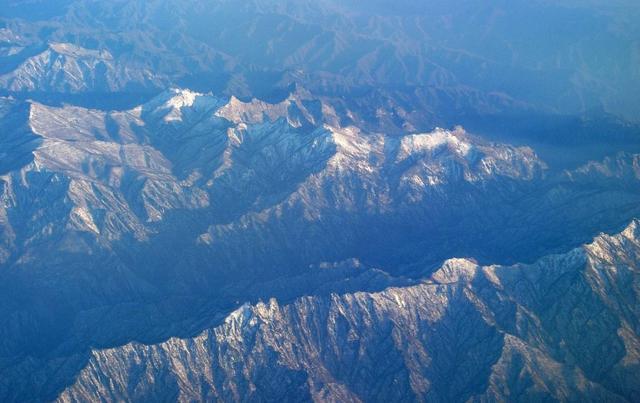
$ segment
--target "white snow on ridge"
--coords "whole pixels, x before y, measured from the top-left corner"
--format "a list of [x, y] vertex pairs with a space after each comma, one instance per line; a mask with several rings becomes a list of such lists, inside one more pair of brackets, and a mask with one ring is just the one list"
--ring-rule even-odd
[[408, 135], [402, 138], [400, 147], [400, 151], [397, 157], [399, 162], [414, 154], [422, 152], [431, 152], [442, 147], [448, 147], [457, 154], [464, 157], [468, 155], [472, 148], [472, 145], [461, 138], [464, 134], [464, 129], [458, 128], [454, 131], [449, 131], [437, 127], [433, 132], [427, 133]]
[[75, 58], [82, 58], [86, 57], [107, 60], [113, 59], [112, 55], [108, 51], [104, 50], [95, 50], [83, 48], [69, 43], [50, 43], [49, 48], [57, 53], [61, 55], [69, 56]]

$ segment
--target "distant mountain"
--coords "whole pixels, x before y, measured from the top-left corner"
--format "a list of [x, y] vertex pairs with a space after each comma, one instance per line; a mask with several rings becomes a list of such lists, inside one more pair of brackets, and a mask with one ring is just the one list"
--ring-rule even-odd
[[[97, 2], [80, 0], [52, 4], [4, 0], [1, 15], [6, 33], [2, 48], [14, 49], [2, 64], [24, 63], [2, 86], [16, 91], [37, 90], [29, 81], [37, 71], [23, 71], [38, 65], [29, 47], [66, 43], [112, 55], [121, 67], [108, 65], [82, 85], [74, 69], [65, 69], [76, 77], [65, 87], [62, 73], [55, 67], [46, 76], [59, 75], [50, 88], [54, 91], [87, 91], [97, 86], [103, 89], [133, 92], [167, 77], [172, 83], [244, 97], [266, 96], [295, 82], [319, 94], [357, 98], [366, 92], [384, 92], [400, 99], [420, 95], [424, 102], [437, 110], [428, 123], [454, 109], [459, 113], [522, 112], [530, 109], [563, 115], [588, 114], [600, 110], [637, 123], [638, 105], [634, 97], [639, 90], [637, 49], [639, 33], [635, 22], [640, 16], [637, 2], [624, 0], [611, 4], [592, 2], [503, 1], [488, 3], [469, 0], [416, 2], [410, 1], [395, 2], [254, 0], [242, 4], [226, 1], [203, 2], [194, 0], [110, 1]], [[51, 53], [54, 60], [59, 52], [48, 50], [38, 60]], [[13, 55], [19, 43], [25, 50]], [[109, 68], [115, 68], [120, 74], [110, 75]], [[104, 73], [107, 84], [98, 81]], [[126, 88], [126, 82], [138, 85]]]
[[16, 92], [25, 91], [73, 93], [82, 92], [117, 92], [127, 90], [161, 87], [167, 80], [156, 76], [150, 71], [133, 67], [119, 65], [107, 50], [91, 50], [66, 43], [52, 43], [42, 52], [27, 59], [13, 71], [0, 76], [0, 87]]

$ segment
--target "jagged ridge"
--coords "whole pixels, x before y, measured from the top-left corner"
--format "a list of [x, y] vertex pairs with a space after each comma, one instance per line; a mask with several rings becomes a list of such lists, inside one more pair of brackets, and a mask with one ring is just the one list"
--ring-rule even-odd
[[90, 362], [79, 374], [75, 383], [61, 394], [59, 401], [133, 400], [238, 401], [283, 399], [329, 401], [417, 400], [422, 401], [482, 401], [545, 400], [632, 401], [640, 392], [636, 381], [640, 373], [640, 223], [635, 221], [621, 233], [613, 236], [601, 235], [590, 244], [562, 255], [548, 256], [531, 265], [499, 266], [480, 266], [466, 259], [450, 259], [423, 284], [404, 288], [393, 288], [377, 293], [334, 294], [329, 298], [305, 297], [283, 306], [275, 299], [254, 305], [245, 304], [227, 317], [224, 323], [191, 339], [173, 339], [157, 345], [128, 344], [114, 349], [94, 351]]

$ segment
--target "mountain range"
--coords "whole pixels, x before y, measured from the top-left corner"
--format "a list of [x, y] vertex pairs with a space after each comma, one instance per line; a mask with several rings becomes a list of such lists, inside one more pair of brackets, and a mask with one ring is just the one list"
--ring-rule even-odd
[[[3, 98], [3, 126], [8, 128], [0, 150], [12, 158], [3, 158], [1, 226], [2, 242], [3, 352], [5, 372], [9, 370], [2, 387], [4, 399], [53, 397], [91, 362], [93, 348], [110, 348], [130, 339], [151, 343], [169, 336], [186, 336], [216, 328], [236, 304], [268, 299], [288, 307], [300, 298], [317, 298], [321, 307], [328, 299], [360, 292], [384, 295], [386, 287], [402, 286], [402, 294], [444, 275], [437, 263], [452, 256], [466, 256], [484, 264], [534, 262], [550, 252], [573, 249], [602, 229], [617, 230], [637, 216], [640, 197], [638, 155], [625, 153], [569, 171], [550, 169], [531, 149], [487, 141], [458, 127], [396, 136], [368, 132], [347, 123], [349, 111], [341, 113], [301, 88], [276, 104], [253, 99], [249, 102], [173, 88], [141, 105], [125, 111], [105, 111], [68, 105], [59, 107]], [[134, 395], [126, 388], [113, 395], [76, 395], [77, 400], [150, 399], [155, 395]], [[326, 393], [326, 399], [358, 398], [359, 394], [344, 387], [316, 390], [311, 387], [308, 393]], [[467, 270], [471, 261], [453, 260], [446, 264]], [[104, 390], [92, 380], [91, 393]], [[427, 301], [413, 301], [411, 306], [429, 306]], [[623, 397], [633, 396], [633, 390], [624, 390]]]
[[453, 402], [536, 401], [637, 401], [640, 397], [640, 132], [639, 7], [632, 1], [455, 1], [215, 0], [0, 0], [0, 401], [40, 402], [133, 401], [314, 401], [318, 402], [401, 401]]

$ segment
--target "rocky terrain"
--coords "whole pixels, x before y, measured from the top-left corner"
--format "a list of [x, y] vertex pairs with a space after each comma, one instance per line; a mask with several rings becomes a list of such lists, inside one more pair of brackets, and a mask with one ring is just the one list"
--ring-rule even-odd
[[117, 348], [92, 351], [91, 358], [74, 383], [61, 394], [58, 401], [136, 401], [159, 400], [198, 401], [271, 401], [275, 400], [362, 401], [634, 401], [640, 394], [637, 379], [640, 362], [640, 273], [637, 260], [640, 255], [640, 223], [634, 221], [622, 232], [612, 236], [600, 235], [591, 243], [564, 254], [547, 256], [529, 265], [481, 266], [467, 259], [451, 259], [419, 284], [372, 293], [362, 292], [316, 297], [304, 297], [284, 305], [274, 298], [254, 305], [245, 304], [225, 318], [223, 323], [192, 338], [174, 338], [152, 346], [133, 342]]
[[479, 1], [221, 0], [0, 0], [0, 402], [158, 401], [426, 401], [430, 402], [557, 401], [636, 401], [640, 400], [639, 325], [640, 200], [639, 7], [634, 1]]
[[[54, 399], [67, 385], [84, 378], [98, 348], [116, 347], [137, 340], [152, 344], [170, 337], [192, 337], [215, 327], [242, 302], [276, 299], [269, 305], [250, 305], [230, 317], [236, 322], [253, 312], [271, 312], [285, 322], [286, 312], [307, 300], [310, 318], [322, 324], [336, 298], [410, 299], [407, 306], [441, 312], [469, 303], [462, 287], [455, 294], [450, 281], [439, 280], [450, 266], [485, 270], [466, 261], [450, 261], [440, 270], [437, 264], [451, 256], [469, 256], [482, 263], [534, 261], [550, 251], [566, 251], [586, 241], [601, 229], [615, 230], [639, 214], [638, 155], [625, 153], [569, 171], [553, 171], [529, 148], [491, 142], [457, 128], [392, 136], [366, 131], [350, 124], [336, 108], [299, 88], [278, 104], [253, 99], [249, 102], [174, 88], [141, 105], [121, 112], [2, 98], [3, 126], [10, 129], [0, 144], [0, 151], [12, 158], [3, 159], [1, 225], [3, 328], [1, 397], [6, 400]], [[268, 375], [246, 375], [243, 385], [198, 375], [205, 382], [155, 391], [145, 383], [101, 396], [102, 385], [63, 394], [69, 399], [162, 400], [177, 392], [186, 399], [250, 399], [258, 387], [251, 383]], [[343, 365], [301, 359], [281, 368], [292, 386], [316, 399], [365, 399], [362, 391], [392, 393], [391, 385], [356, 389], [328, 374]], [[402, 374], [384, 379], [405, 383], [391, 399], [449, 399], [507, 393], [478, 382], [456, 391], [430, 391], [432, 380], [417, 368], [427, 368], [428, 345], [410, 347], [418, 362], [396, 365]], [[549, 385], [553, 397], [599, 394], [629, 399], [633, 389], [618, 390], [572, 363], [575, 384]], [[519, 333], [510, 338], [496, 331], [513, 325], [491, 323], [483, 311], [482, 321], [496, 334], [496, 354], [506, 348], [504, 360], [521, 360], [536, 347], [547, 355], [535, 359], [554, 363], [554, 371], [568, 371], [562, 359], [541, 347], [517, 344]], [[385, 306], [381, 312], [351, 309], [350, 321], [379, 316], [380, 323], [369, 324], [389, 329], [395, 316], [415, 318], [418, 313]], [[389, 355], [390, 341], [372, 339], [370, 349]], [[528, 396], [554, 380], [542, 380], [517, 392]], [[413, 323], [403, 346], [429, 327]], [[324, 369], [311, 381], [301, 374], [311, 366]], [[364, 330], [353, 330], [352, 340], [369, 340]], [[521, 272], [539, 271], [538, 264], [517, 266]], [[280, 356], [269, 353], [270, 365], [283, 366]], [[506, 298], [494, 290], [485, 305]], [[493, 361], [476, 367], [492, 374]], [[122, 375], [138, 376], [140, 369], [122, 370]], [[286, 328], [280, 337], [307, 330]], [[443, 295], [458, 295], [452, 308]], [[442, 299], [441, 306], [429, 308], [429, 301]], [[123, 368], [110, 362], [103, 365], [119, 372]], [[153, 365], [169, 365], [163, 355]], [[290, 345], [301, 346], [312, 342], [301, 339]], [[125, 386], [138, 382], [122, 378]], [[225, 372], [231, 380], [239, 374]]]

